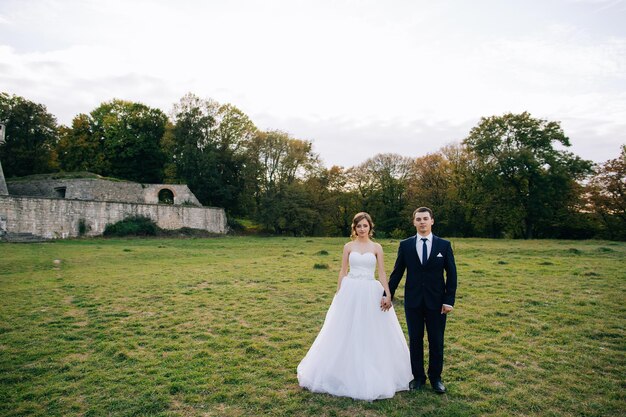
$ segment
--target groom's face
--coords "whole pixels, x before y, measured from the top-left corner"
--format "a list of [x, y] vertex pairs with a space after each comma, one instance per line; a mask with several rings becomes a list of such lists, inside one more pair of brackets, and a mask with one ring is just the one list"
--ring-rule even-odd
[[423, 236], [426, 236], [430, 234], [432, 230], [432, 226], [434, 223], [434, 219], [430, 217], [429, 212], [416, 212], [414, 219], [414, 225], [418, 233]]

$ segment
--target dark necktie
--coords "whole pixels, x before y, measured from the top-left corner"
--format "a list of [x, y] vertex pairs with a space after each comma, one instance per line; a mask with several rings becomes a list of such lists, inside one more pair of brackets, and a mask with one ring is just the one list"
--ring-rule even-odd
[[422, 243], [423, 241], [422, 250], [422, 265], [425, 265], [427, 261], [428, 256], [427, 253], [427, 245], [426, 243], [428, 239], [426, 238], [421, 238]]

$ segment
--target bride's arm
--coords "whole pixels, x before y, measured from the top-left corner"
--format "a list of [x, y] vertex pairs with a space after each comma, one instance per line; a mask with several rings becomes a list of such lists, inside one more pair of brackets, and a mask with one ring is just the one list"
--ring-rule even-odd
[[349, 246], [350, 243], [346, 243], [343, 248], [342, 263], [338, 278], [337, 291], [338, 292], [341, 286], [341, 283], [344, 277], [347, 275], [348, 271], [348, 259], [350, 251]]
[[390, 308], [391, 300], [389, 295], [391, 294], [388, 283], [384, 267], [384, 255], [382, 247], [380, 244], [376, 244], [376, 254], [378, 270], [378, 279], [382, 286], [385, 291], [387, 303], [386, 303], [386, 309]]

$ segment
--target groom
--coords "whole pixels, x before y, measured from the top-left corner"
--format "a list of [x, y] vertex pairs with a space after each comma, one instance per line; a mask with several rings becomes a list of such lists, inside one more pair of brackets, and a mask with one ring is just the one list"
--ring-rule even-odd
[[444, 334], [447, 314], [453, 309], [457, 284], [456, 266], [450, 242], [433, 235], [432, 228], [434, 221], [432, 210], [422, 206], [413, 212], [413, 223], [417, 231], [417, 235], [401, 241], [393, 271], [388, 282], [391, 293], [391, 300], [382, 303], [388, 308], [406, 269], [407, 272], [404, 303], [409, 339], [411, 366], [414, 379], [410, 384], [410, 389], [421, 389], [426, 381], [424, 366], [423, 339], [425, 325], [427, 331], [429, 347], [429, 356], [428, 377], [433, 390], [438, 393], [444, 393], [446, 389], [441, 380], [444, 351]]

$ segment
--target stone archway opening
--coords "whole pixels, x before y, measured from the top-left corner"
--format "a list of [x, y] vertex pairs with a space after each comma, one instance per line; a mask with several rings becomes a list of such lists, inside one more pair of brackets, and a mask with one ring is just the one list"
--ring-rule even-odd
[[58, 198], [64, 199], [66, 195], [66, 187], [55, 187], [54, 189], [55, 197]]
[[173, 205], [174, 203], [174, 195], [172, 191], [172, 190], [166, 188], [159, 190], [158, 196], [159, 204], [168, 204]]

